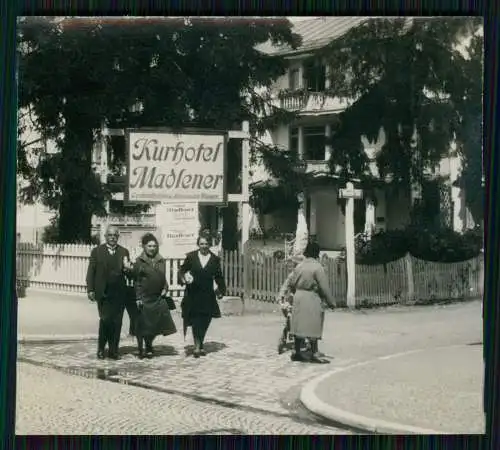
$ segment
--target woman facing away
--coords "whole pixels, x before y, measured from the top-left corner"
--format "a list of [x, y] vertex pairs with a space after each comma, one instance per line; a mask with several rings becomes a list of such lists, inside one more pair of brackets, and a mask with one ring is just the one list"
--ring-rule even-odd
[[309, 242], [304, 252], [305, 259], [294, 269], [289, 281], [290, 290], [294, 294], [290, 327], [290, 332], [295, 338], [294, 346], [296, 351], [292, 356], [292, 361], [306, 361], [305, 357], [301, 352], [302, 341], [308, 338], [313, 354], [310, 361], [317, 363], [327, 362], [319, 358], [318, 340], [322, 338], [324, 322], [324, 310], [326, 305], [334, 308], [336, 304], [330, 292], [325, 271], [319, 261], [320, 248], [317, 243]]
[[[196, 358], [207, 355], [204, 349], [204, 342], [206, 334], [212, 319], [222, 317], [217, 300], [225, 296], [226, 286], [223, 277], [220, 258], [210, 251], [209, 237], [205, 232], [197, 239], [198, 250], [188, 253], [180, 269], [179, 276], [179, 283], [186, 286], [184, 297], [181, 304], [185, 336], [188, 326], [192, 328], [194, 344], [193, 356]], [[217, 287], [214, 292], [214, 281]]]
[[135, 334], [137, 339], [139, 356], [142, 360], [145, 356], [149, 358], [153, 356], [153, 340], [159, 335], [167, 336], [176, 333], [177, 329], [171, 315], [166, 298], [169, 286], [166, 277], [166, 261], [159, 253], [159, 246], [156, 238], [152, 233], [148, 233], [142, 237], [143, 252], [137, 259], [133, 267], [134, 282], [138, 313], [135, 323]]

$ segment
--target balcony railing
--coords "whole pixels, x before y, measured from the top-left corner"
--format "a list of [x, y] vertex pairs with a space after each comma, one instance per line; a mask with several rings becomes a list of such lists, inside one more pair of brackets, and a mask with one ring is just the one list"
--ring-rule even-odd
[[345, 110], [350, 104], [350, 102], [319, 92], [301, 91], [293, 91], [289, 92], [283, 92], [280, 94], [278, 102], [280, 107], [289, 111], [312, 112], [332, 111], [332, 112]]
[[306, 95], [295, 95], [291, 94], [280, 98], [280, 107], [289, 111], [296, 111], [304, 109], [307, 104], [308, 96]]

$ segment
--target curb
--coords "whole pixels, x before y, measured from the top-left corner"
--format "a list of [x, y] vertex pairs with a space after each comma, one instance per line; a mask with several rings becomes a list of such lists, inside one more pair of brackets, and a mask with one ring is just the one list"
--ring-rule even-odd
[[[66, 343], [85, 341], [97, 341], [97, 334], [89, 334], [73, 335], [67, 334], [65, 335], [18, 335], [17, 340], [17, 344], [42, 344], [63, 343], [68, 342]], [[123, 335], [119, 338], [122, 340], [131, 338], [127, 335]]]
[[[430, 350], [431, 349], [419, 349], [410, 351], [402, 352], [376, 358], [372, 360], [362, 362], [330, 371], [319, 376], [306, 383], [301, 389], [300, 398], [301, 403], [311, 412], [316, 415], [336, 423], [360, 430], [377, 434], [455, 434], [450, 432], [426, 429], [364, 416], [356, 414], [337, 408], [326, 403], [319, 399], [315, 393], [315, 391], [319, 384], [326, 379], [337, 374], [381, 361], [405, 356]], [[431, 350], [447, 348], [463, 347], [464, 343], [460, 345], [456, 345], [437, 347]]]

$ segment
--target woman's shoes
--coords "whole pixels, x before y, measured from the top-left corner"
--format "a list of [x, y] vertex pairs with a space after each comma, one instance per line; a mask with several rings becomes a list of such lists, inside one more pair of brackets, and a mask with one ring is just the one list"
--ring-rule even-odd
[[200, 349], [200, 356], [206, 356], [206, 351], [204, 349]]
[[138, 358], [142, 360], [143, 358], [144, 360], [145, 355], [144, 351], [141, 349], [139, 349], [138, 354]]
[[195, 349], [193, 352], [193, 357], [195, 358], [199, 358], [201, 355], [201, 350]]

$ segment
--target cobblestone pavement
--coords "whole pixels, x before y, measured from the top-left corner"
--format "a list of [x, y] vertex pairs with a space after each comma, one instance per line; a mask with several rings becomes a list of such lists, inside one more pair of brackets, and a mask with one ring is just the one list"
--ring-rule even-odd
[[136, 356], [136, 349], [133, 338], [124, 339], [121, 345], [122, 360], [118, 361], [105, 360], [101, 361], [96, 359], [96, 342], [55, 343], [51, 344], [20, 344], [18, 350], [18, 360], [58, 369], [77, 375], [100, 377], [132, 385], [148, 387], [165, 392], [185, 395], [192, 398], [215, 401], [221, 403], [292, 417], [295, 413], [289, 405], [289, 392], [326, 370], [351, 364], [356, 360], [348, 358], [335, 358], [328, 364], [320, 365], [291, 362], [288, 353], [279, 356], [273, 346], [266, 346], [233, 340], [212, 339], [204, 345], [208, 355], [197, 360], [190, 355], [191, 346], [186, 346], [179, 334], [172, 337], [159, 338], [155, 346], [157, 356], [150, 360], [139, 360]]
[[[418, 307], [393, 307], [351, 312], [340, 310], [333, 312], [327, 312], [325, 319], [324, 338], [320, 345], [322, 352], [344, 358], [368, 359], [409, 350], [459, 344], [464, 344], [482, 341], [482, 328], [481, 301], [472, 301], [467, 303]], [[18, 332], [20, 336], [57, 334], [56, 335], [72, 334], [97, 335], [97, 314], [96, 307], [85, 299], [75, 297], [51, 294], [52, 296], [23, 298], [19, 300], [18, 319]], [[256, 314], [250, 313], [244, 316], [232, 316], [214, 320], [209, 330], [208, 339], [213, 335], [222, 338], [222, 342], [233, 340], [258, 343], [268, 347], [276, 345], [283, 323], [283, 318], [280, 311], [273, 313]], [[178, 329], [182, 329], [180, 314], [177, 310], [173, 315]], [[128, 319], [125, 313], [122, 331], [128, 331]]]
[[[128, 384], [131, 390], [133, 385], [154, 388], [158, 395], [176, 394], [190, 401], [211, 402], [243, 412], [265, 414], [268, 420], [298, 420], [302, 423], [317, 424], [319, 420], [299, 406], [299, 392], [304, 383], [325, 371], [381, 356], [416, 349], [478, 342], [482, 341], [481, 301], [474, 301], [469, 303], [423, 307], [392, 307], [379, 310], [350, 312], [338, 311], [326, 314], [324, 339], [319, 348], [331, 358], [331, 364], [321, 365], [291, 363], [288, 352], [278, 357], [275, 346], [283, 324], [282, 314], [250, 314], [240, 317], [225, 317], [214, 321], [209, 331], [207, 349], [210, 355], [196, 360], [185, 355], [185, 345], [192, 342], [190, 337], [184, 342], [181, 334], [158, 339], [156, 345], [159, 355], [152, 360], [139, 361], [135, 356], [135, 342], [129, 338], [121, 340], [123, 359], [117, 362], [99, 361], [95, 358], [96, 342], [84, 342], [41, 344], [28, 343], [19, 345], [18, 356], [20, 360], [86, 377], [99, 377]], [[19, 308], [19, 333], [24, 335], [37, 334], [96, 334], [95, 306], [79, 299], [68, 300], [52, 298], [24, 298]], [[174, 317], [178, 330], [182, 329], [180, 317], [176, 311]], [[128, 325], [125, 317], [123, 331], [127, 331]]]
[[115, 435], [136, 434], [144, 435], [165, 434], [201, 434], [205, 435], [258, 434], [349, 434], [344, 431], [321, 425], [296, 421], [288, 417], [267, 414], [263, 412], [246, 411], [198, 401], [174, 394], [160, 393], [142, 388], [107, 382], [92, 378], [76, 377], [51, 369], [18, 362], [16, 434], [63, 434]]

